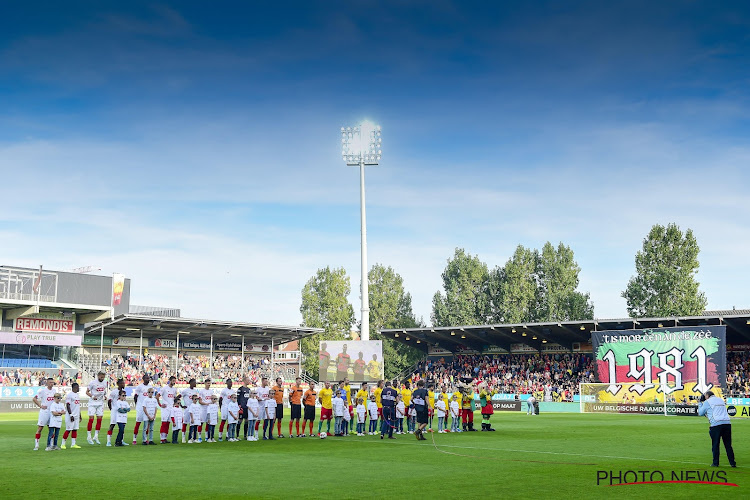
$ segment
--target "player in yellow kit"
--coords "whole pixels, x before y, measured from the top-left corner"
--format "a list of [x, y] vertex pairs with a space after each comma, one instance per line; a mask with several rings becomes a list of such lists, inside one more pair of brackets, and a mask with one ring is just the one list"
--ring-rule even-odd
[[407, 430], [409, 433], [413, 433], [413, 420], [410, 414], [410, 408], [412, 396], [412, 392], [409, 379], [404, 380], [400, 394], [406, 410], [406, 414]]
[[[446, 388], [443, 384], [440, 389], [440, 393], [438, 397], [438, 399], [443, 401], [444, 402], [446, 406], [446, 410], [448, 409], [451, 401], [451, 396], [447, 393]], [[447, 424], [446, 427], [448, 427]]]
[[384, 380], [379, 380], [376, 387], [373, 392], [374, 397], [375, 395], [375, 400], [377, 407], [377, 411], [378, 417], [382, 423], [383, 417], [382, 410], [382, 406], [381, 393], [382, 395]]
[[353, 426], [356, 419], [354, 418], [353, 407], [351, 396], [351, 387], [348, 378], [344, 378], [342, 382], [343, 382], [342, 388], [344, 389], [346, 395], [346, 399], [345, 404], [349, 413], [350, 417], [350, 432], [353, 432]]
[[321, 415], [319, 423], [318, 434], [320, 434], [323, 421], [327, 419], [327, 433], [330, 434], [330, 426], [333, 413], [332, 410], [332, 400], [333, 392], [331, 388], [330, 382], [325, 381], [325, 387], [320, 390], [318, 394], [318, 400], [321, 405]]
[[356, 394], [356, 399], [358, 402], [361, 398], [365, 405], [369, 400], [369, 390], [368, 385], [365, 381], [361, 386], [359, 390]]
[[458, 402], [459, 406], [458, 414], [459, 420], [463, 415], [462, 404], [463, 394], [458, 387], [455, 387], [455, 389], [451, 396], [456, 398]]
[[432, 384], [428, 386], [428, 406], [429, 428], [428, 432], [432, 432], [432, 425], [434, 413], [435, 403], [435, 396], [434, 387]]
[[382, 364], [377, 359], [377, 354], [373, 354], [372, 360], [367, 363], [367, 371], [369, 376], [372, 381], [380, 380], [382, 376], [383, 371], [382, 370]]
[[406, 408], [410, 408], [412, 393], [409, 380], [405, 380], [402, 388], [400, 392], [402, 399]]

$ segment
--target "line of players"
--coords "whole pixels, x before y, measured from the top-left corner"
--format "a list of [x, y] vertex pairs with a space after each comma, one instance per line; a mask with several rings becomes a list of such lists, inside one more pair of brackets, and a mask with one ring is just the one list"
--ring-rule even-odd
[[[175, 386], [176, 378], [172, 377], [158, 390], [152, 386], [149, 376], [144, 374], [143, 381], [133, 392], [136, 410], [136, 420], [133, 432], [133, 444], [137, 443], [141, 424], [143, 428], [142, 444], [152, 445], [157, 408], [161, 409], [160, 443], [177, 443], [181, 431], [183, 443], [216, 442], [215, 429], [219, 424], [219, 441], [257, 440], [262, 424], [264, 440], [273, 440], [273, 425], [277, 426], [277, 436], [283, 438], [280, 425], [284, 415], [282, 379], [276, 379], [276, 386], [268, 388], [268, 378], [262, 378], [260, 387], [250, 388], [248, 377], [236, 391], [229, 379], [217, 399], [209, 379], [204, 381], [204, 389], [198, 389], [194, 378], [180, 394]], [[306, 437], [305, 429], [309, 426], [309, 436], [321, 435], [324, 420], [330, 435], [331, 421], [335, 421], [335, 435], [348, 435], [357, 423], [357, 436], [364, 436], [366, 424], [369, 419], [368, 435], [417, 433], [418, 420], [422, 420], [419, 409], [426, 408], [431, 433], [434, 415], [438, 417], [438, 432], [461, 432], [458, 426], [462, 421], [464, 431], [473, 430], [473, 411], [466, 395], [457, 390], [449, 396], [444, 386], [437, 395], [431, 386], [426, 390], [420, 405], [415, 403], [409, 381], [405, 381], [400, 389], [391, 386], [391, 382], [379, 381], [371, 395], [366, 383], [362, 384], [352, 403], [352, 392], [347, 378], [332, 388], [328, 381], [318, 394], [312, 386], [304, 392], [300, 378], [289, 389], [291, 416], [289, 423], [289, 437], [295, 437], [291, 430], [296, 426], [296, 437]], [[54, 390], [54, 381], [51, 377], [32, 401], [40, 408], [34, 451], [38, 449], [43, 426], [49, 426], [46, 450], [65, 449], [66, 440], [71, 436], [71, 448], [81, 448], [76, 443], [81, 418], [78, 383], [74, 385], [61, 404], [62, 396]], [[114, 430], [118, 428], [115, 446], [126, 446], [123, 433], [130, 407], [125, 400], [125, 380], [118, 380], [117, 387], [107, 394], [106, 374], [101, 371], [85, 390], [89, 398], [87, 443], [98, 445], [105, 403], [111, 413], [106, 443], [111, 447]], [[321, 412], [317, 435], [312, 431], [316, 414], [316, 403], [320, 404]], [[59, 432], [64, 421], [65, 425], [62, 446], [58, 447]], [[393, 392], [391, 397], [381, 398], [385, 388]], [[304, 407], [304, 417], [301, 434], [299, 426]], [[407, 423], [407, 431], [403, 430], [404, 419]]]

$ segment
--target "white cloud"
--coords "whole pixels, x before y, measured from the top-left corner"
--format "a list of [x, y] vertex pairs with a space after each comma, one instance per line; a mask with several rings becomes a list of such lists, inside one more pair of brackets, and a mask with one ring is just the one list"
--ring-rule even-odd
[[[148, 140], [114, 141], [87, 139], [34, 140], [0, 145], [0, 171], [9, 188], [0, 211], [0, 233], [10, 244], [3, 253], [9, 264], [66, 268], [95, 263], [133, 278], [133, 302], [181, 307], [186, 315], [298, 324], [300, 289], [320, 266], [345, 266], [352, 280], [352, 304], [359, 310], [359, 241], [357, 171], [343, 166], [320, 123], [307, 116], [294, 138], [235, 122], [192, 127], [151, 123]], [[624, 317], [624, 300], [618, 296], [634, 270], [634, 255], [652, 224], [673, 222], [694, 230], [702, 249], [699, 279], [713, 309], [750, 305], [746, 284], [750, 278], [750, 206], [746, 202], [750, 148], [721, 139], [684, 140], [673, 126], [625, 124], [546, 132], [555, 148], [545, 164], [515, 158], [496, 169], [489, 161], [452, 165], [452, 158], [429, 158], [413, 163], [400, 161], [398, 150], [380, 167], [368, 169], [368, 224], [371, 263], [390, 265], [404, 277], [407, 290], [413, 294], [415, 312], [429, 321], [432, 295], [441, 287], [440, 275], [455, 247], [464, 247], [493, 266], [504, 264], [517, 244], [539, 248], [548, 240], [570, 244], [582, 269], [581, 290], [591, 292], [598, 317]], [[283, 206], [294, 207], [286, 220], [266, 217]], [[309, 214], [322, 207], [328, 210], [319, 220]], [[283, 124], [273, 130], [291, 130]]]

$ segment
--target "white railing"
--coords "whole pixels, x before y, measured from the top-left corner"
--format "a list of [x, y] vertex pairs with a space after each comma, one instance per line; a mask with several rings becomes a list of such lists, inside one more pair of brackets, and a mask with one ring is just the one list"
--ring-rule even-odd
[[38, 287], [34, 292], [35, 285], [39, 277], [39, 271], [27, 269], [7, 267], [0, 267], [0, 299], [30, 302], [40, 302], [53, 303], [57, 301], [57, 294], [58, 278], [57, 273], [51, 272], [42, 272]]

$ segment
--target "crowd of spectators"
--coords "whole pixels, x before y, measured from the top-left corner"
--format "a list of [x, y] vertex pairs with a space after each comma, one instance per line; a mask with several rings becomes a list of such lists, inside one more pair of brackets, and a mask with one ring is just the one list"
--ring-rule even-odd
[[729, 352], [727, 356], [726, 372], [727, 376], [727, 386], [728, 394], [732, 397], [750, 397], [750, 378], [748, 375], [750, 368], [750, 352]]
[[213, 357], [202, 355], [181, 354], [176, 364], [175, 357], [163, 354], [144, 354], [142, 362], [137, 354], [115, 355], [104, 360], [102, 365], [111, 378], [123, 377], [128, 385], [137, 385], [144, 373], [149, 375], [156, 383], [163, 383], [172, 375], [176, 376], [179, 383], [185, 383], [193, 377], [200, 382], [211, 375], [216, 380], [224, 380], [228, 378], [239, 382], [246, 373], [254, 384], [262, 376], [270, 376], [270, 357], [266, 355], [245, 355], [244, 372], [243, 371], [242, 355], [227, 355], [221, 354]]
[[542, 392], [546, 395], [557, 395], [557, 399], [572, 401], [574, 393], [578, 392], [578, 384], [584, 382], [595, 382], [593, 357], [589, 354], [571, 353], [536, 355], [514, 354], [482, 355], [458, 355], [450, 359], [428, 359], [418, 364], [411, 378], [415, 380], [424, 379], [429, 383], [451, 386], [458, 382], [486, 381], [499, 392], [511, 394], [529, 394]]
[[[562, 400], [572, 400], [573, 394], [578, 392], [578, 383], [596, 383], [593, 358], [590, 354], [574, 353], [560, 354], [530, 355], [518, 354], [476, 355], [459, 355], [452, 358], [428, 359], [418, 364], [412, 376], [413, 380], [424, 379], [429, 382], [451, 386], [456, 382], [486, 381], [494, 386], [498, 392], [513, 394], [522, 394], [543, 392], [545, 396], [556, 393], [560, 395]], [[727, 352], [726, 379], [727, 396], [732, 397], [750, 397], [750, 352]]]
[[42, 370], [38, 371], [26, 370], [19, 368], [13, 369], [5, 369], [0, 372], [0, 385], [7, 386], [27, 386], [27, 387], [44, 385], [46, 379], [50, 377], [54, 379], [57, 386], [68, 387], [74, 382], [80, 382], [80, 373], [73, 373], [64, 370], [54, 371], [46, 371]]
[[[579, 383], [596, 382], [593, 359], [590, 354], [576, 353], [538, 355], [514, 354], [480, 355], [458, 355], [451, 358], [429, 358], [417, 364], [411, 376], [412, 381], [423, 379], [430, 383], [452, 387], [458, 382], [488, 381], [499, 392], [510, 394], [526, 394], [542, 392], [546, 395], [558, 394], [562, 400], [572, 400], [573, 393], [577, 393]], [[112, 378], [123, 377], [128, 385], [137, 385], [143, 373], [147, 373], [158, 383], [163, 383], [172, 375], [176, 375], [180, 383], [186, 383], [191, 377], [200, 381], [209, 376], [213, 364], [212, 374], [215, 381], [231, 378], [238, 382], [243, 378], [242, 356], [220, 354], [213, 357], [181, 354], [175, 372], [175, 357], [162, 354], [145, 354], [142, 365], [136, 352], [135, 355], [115, 355], [105, 359], [102, 365]], [[0, 386], [41, 386], [45, 378], [52, 376], [58, 386], [66, 387], [81, 379], [80, 374], [64, 370], [51, 371], [9, 368], [0, 370]], [[750, 352], [727, 352], [726, 368], [728, 397], [750, 397]], [[287, 372], [283, 366], [277, 366], [273, 374], [270, 370], [270, 359], [268, 355], [245, 355], [245, 372], [256, 385], [262, 376], [291, 378], [295, 376], [294, 370]], [[98, 367], [98, 356], [94, 356], [96, 362], [94, 368]]]

